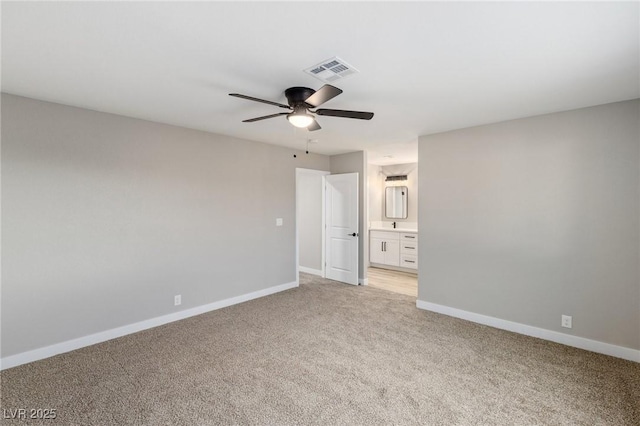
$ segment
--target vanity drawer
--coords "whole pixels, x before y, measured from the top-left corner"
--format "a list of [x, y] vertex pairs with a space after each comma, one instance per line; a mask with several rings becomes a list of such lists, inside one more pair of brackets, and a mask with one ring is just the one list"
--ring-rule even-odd
[[416, 233], [401, 233], [400, 236], [400, 240], [403, 241], [413, 241], [417, 243], [418, 239], [418, 234]]
[[371, 230], [370, 233], [370, 237], [372, 238], [376, 238], [386, 240], [393, 240], [398, 241], [399, 237], [398, 232], [390, 231], [385, 231]]
[[403, 254], [401, 254], [400, 259], [400, 266], [406, 268], [417, 269], [417, 256], [413, 255]]
[[411, 255], [416, 255], [418, 250], [418, 245], [416, 241], [409, 241], [411, 240], [405, 241], [403, 240], [399, 243], [401, 243], [400, 248], [401, 253]]

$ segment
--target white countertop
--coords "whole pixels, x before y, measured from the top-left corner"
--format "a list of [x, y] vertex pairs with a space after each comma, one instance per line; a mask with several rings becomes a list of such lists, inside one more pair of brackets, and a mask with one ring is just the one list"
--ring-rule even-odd
[[417, 233], [418, 231], [417, 229], [403, 228], [397, 227], [399, 228], [385, 227], [370, 227], [369, 230], [372, 231], [389, 231], [402, 232]]
[[369, 221], [369, 231], [393, 231], [397, 232], [418, 233], [417, 222], [402, 221], [397, 223], [397, 228], [393, 228], [392, 221]]

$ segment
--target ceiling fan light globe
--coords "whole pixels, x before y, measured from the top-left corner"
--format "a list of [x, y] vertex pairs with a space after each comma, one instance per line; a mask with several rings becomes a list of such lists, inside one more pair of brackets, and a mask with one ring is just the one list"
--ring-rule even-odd
[[305, 113], [292, 113], [288, 115], [287, 114], [287, 118], [292, 125], [299, 128], [305, 128], [309, 126], [315, 119], [310, 115]]

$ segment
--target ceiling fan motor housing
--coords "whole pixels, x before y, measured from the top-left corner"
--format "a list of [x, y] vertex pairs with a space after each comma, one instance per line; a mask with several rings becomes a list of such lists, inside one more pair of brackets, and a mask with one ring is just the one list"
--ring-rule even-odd
[[308, 107], [312, 107], [312, 105], [305, 104], [305, 100], [315, 93], [314, 89], [303, 87], [292, 87], [285, 90], [285, 95], [288, 101], [288, 104], [293, 108], [298, 105], [303, 104]]

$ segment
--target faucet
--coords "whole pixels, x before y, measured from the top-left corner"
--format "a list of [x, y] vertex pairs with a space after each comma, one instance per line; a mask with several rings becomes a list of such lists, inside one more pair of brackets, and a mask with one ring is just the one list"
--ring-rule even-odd
[[396, 228], [396, 223], [395, 220], [392, 224], [394, 229]]

